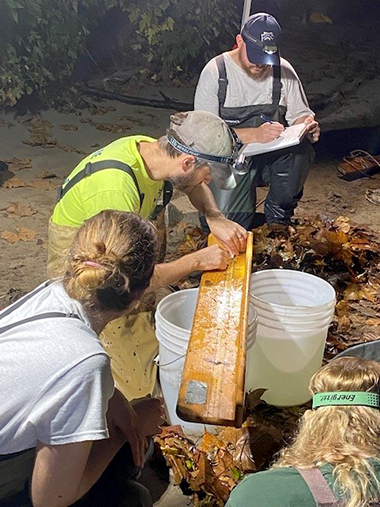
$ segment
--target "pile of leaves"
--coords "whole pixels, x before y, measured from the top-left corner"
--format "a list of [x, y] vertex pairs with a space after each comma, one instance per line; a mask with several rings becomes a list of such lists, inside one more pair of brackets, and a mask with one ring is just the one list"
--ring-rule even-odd
[[300, 220], [292, 227], [271, 229], [266, 225], [254, 230], [254, 270], [277, 268], [295, 269], [313, 274], [326, 280], [334, 287], [337, 297], [336, 313], [333, 323], [329, 330], [325, 355], [328, 360], [348, 347], [356, 344], [380, 339], [380, 235], [364, 226], [351, 224], [348, 218], [340, 217], [334, 220], [318, 216]]
[[[271, 227], [264, 225], [254, 230], [254, 250], [253, 271], [274, 268], [295, 269], [313, 274], [327, 280], [336, 290], [337, 302], [334, 320], [329, 330], [325, 352], [325, 361], [329, 360], [339, 352], [355, 344], [380, 339], [380, 235], [366, 227], [353, 224], [343, 216], [334, 220], [318, 216], [299, 220], [289, 227]], [[284, 409], [269, 406], [259, 398], [264, 391], [258, 390], [248, 394], [246, 400], [246, 418], [242, 428], [223, 428], [216, 436], [206, 433], [199, 442], [194, 442], [185, 436], [179, 426], [167, 427], [156, 439], [168, 464], [172, 468], [176, 484], [180, 485], [184, 492], [191, 495], [193, 504], [197, 506], [223, 506], [235, 485], [247, 474], [267, 468], [280, 448], [291, 439], [295, 432], [299, 418], [309, 405]], [[175, 244], [171, 259], [204, 244], [204, 236], [198, 228], [180, 223], [168, 231]], [[195, 281], [184, 280], [180, 284], [181, 288], [193, 286]]]
[[242, 479], [246, 474], [266, 469], [285, 442], [289, 441], [296, 429], [299, 418], [307, 407], [297, 407], [285, 409], [280, 409], [268, 405], [259, 398], [265, 390], [259, 389], [248, 394], [246, 401], [246, 412], [247, 416], [241, 428], [227, 427], [219, 427], [216, 435], [206, 432], [196, 442], [184, 434], [181, 426], [173, 426], [163, 427], [162, 433], [154, 439], [172, 472], [174, 481], [182, 490], [184, 494], [190, 495], [193, 505], [200, 507], [221, 507], [225, 504], [232, 490]]

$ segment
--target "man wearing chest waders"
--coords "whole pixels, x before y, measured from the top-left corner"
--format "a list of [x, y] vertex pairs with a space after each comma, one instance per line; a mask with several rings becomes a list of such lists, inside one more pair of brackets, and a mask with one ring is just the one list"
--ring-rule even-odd
[[237, 186], [232, 190], [227, 192], [211, 184], [210, 188], [220, 209], [224, 215], [248, 229], [252, 229], [256, 203], [256, 186], [269, 185], [269, 191], [265, 203], [265, 216], [268, 224], [289, 224], [302, 193], [304, 184], [314, 157], [314, 151], [310, 144], [319, 140], [320, 129], [309, 106], [301, 83], [295, 71], [289, 62], [280, 56], [278, 46], [281, 29], [275, 18], [267, 13], [258, 13], [250, 16], [244, 25], [240, 34], [236, 35], [236, 48], [212, 59], [205, 67], [200, 76], [195, 95], [195, 109], [209, 111], [219, 115], [233, 128], [243, 143], [259, 142], [266, 143], [276, 139], [286, 127], [304, 122], [307, 126], [307, 135], [299, 145], [247, 158], [245, 166], [236, 177]]

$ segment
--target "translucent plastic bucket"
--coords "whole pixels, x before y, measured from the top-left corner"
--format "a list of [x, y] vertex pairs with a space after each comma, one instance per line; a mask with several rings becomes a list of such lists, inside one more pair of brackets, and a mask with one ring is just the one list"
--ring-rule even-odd
[[[198, 296], [198, 289], [186, 289], [169, 295], [162, 299], [157, 307], [155, 318], [156, 326], [156, 335], [159, 342], [159, 363], [160, 383], [171, 424], [180, 424], [188, 431], [195, 434], [203, 434], [205, 428], [211, 432], [215, 427], [198, 423], [187, 422], [179, 418], [176, 413], [176, 407], [184, 363]], [[250, 304], [247, 335], [247, 349], [252, 347], [256, 338], [257, 320], [255, 308]]]
[[322, 279], [306, 273], [289, 270], [276, 269], [261, 271], [253, 274], [251, 278], [251, 301], [255, 306], [258, 317], [257, 340], [248, 353], [247, 362], [246, 389], [267, 388], [262, 398], [270, 404], [280, 406], [290, 406], [302, 404], [309, 400], [308, 385], [311, 377], [321, 366], [328, 327], [334, 317], [335, 299], [335, 292], [332, 286]]

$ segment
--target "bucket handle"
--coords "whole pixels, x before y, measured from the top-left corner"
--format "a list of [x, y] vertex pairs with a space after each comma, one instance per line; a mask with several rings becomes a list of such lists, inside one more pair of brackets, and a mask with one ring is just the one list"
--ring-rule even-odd
[[186, 353], [169, 362], [162, 364], [159, 361], [159, 353], [153, 360], [153, 361], [158, 367], [162, 368], [172, 364], [185, 357], [186, 355]]

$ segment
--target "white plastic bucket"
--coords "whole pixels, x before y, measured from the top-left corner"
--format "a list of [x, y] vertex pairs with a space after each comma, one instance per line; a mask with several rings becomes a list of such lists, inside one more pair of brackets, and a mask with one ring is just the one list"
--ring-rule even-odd
[[[212, 433], [214, 426], [188, 422], [179, 418], [176, 413], [176, 408], [181, 379], [196, 306], [198, 294], [198, 288], [182, 290], [169, 295], [162, 299], [157, 307], [155, 318], [156, 326], [156, 335], [159, 342], [159, 360], [160, 382], [163, 395], [171, 424], [180, 424], [188, 431], [195, 434], [203, 434], [205, 428]], [[247, 349], [252, 347], [256, 337], [257, 321], [256, 312], [252, 304], [250, 305], [247, 335]]]
[[254, 273], [251, 277], [251, 292], [250, 299], [256, 309], [258, 317], [257, 340], [248, 353], [247, 362], [246, 389], [266, 388], [267, 390], [262, 397], [268, 403], [278, 406], [291, 406], [306, 403], [310, 398], [308, 387], [312, 375], [321, 367], [328, 327], [334, 317], [335, 301], [335, 291], [329, 283], [313, 275], [292, 270], [274, 269]]

